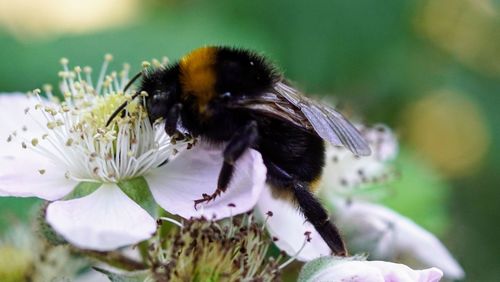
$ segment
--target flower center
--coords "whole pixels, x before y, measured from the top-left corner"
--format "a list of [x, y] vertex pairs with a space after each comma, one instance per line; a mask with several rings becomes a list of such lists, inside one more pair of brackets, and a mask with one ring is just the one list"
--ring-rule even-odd
[[[130, 99], [130, 92], [123, 93], [122, 89], [128, 81], [126, 69], [122, 71], [120, 77], [114, 72], [106, 76], [106, 70], [110, 57], [107, 56], [95, 88], [90, 75], [90, 68], [84, 68], [85, 79], [79, 66], [73, 71], [69, 71], [67, 59], [61, 60], [64, 70], [59, 74], [62, 79], [61, 88], [64, 98], [62, 102], [49, 102], [39, 97], [39, 90], [33, 92], [39, 102], [34, 108], [37, 115], [33, 118], [41, 125], [43, 134], [22, 143], [24, 148], [33, 149], [53, 160], [58, 166], [62, 166], [62, 172], [66, 177], [79, 181], [108, 182], [118, 182], [140, 176], [164, 163], [182, 144], [172, 145], [169, 138], [161, 127], [151, 124], [144, 109], [141, 105], [140, 100], [131, 101], [125, 109], [123, 115], [118, 115], [107, 128], [105, 124], [111, 115], [121, 104]], [[46, 87], [46, 93], [49, 98], [53, 97], [50, 87]], [[40, 168], [39, 173], [44, 174], [46, 168]], [[25, 113], [33, 114], [28, 108]]]
[[[96, 97], [91, 109], [88, 113], [84, 114], [83, 121], [84, 122], [89, 125], [96, 129], [101, 128], [105, 128], [107, 120], [114, 111], [123, 103], [127, 100], [125, 96], [117, 93], [113, 93], [106, 96], [100, 96]], [[135, 102], [131, 102], [126, 110], [130, 114], [136, 114], [140, 111], [140, 107]], [[120, 119], [120, 116], [116, 117]]]

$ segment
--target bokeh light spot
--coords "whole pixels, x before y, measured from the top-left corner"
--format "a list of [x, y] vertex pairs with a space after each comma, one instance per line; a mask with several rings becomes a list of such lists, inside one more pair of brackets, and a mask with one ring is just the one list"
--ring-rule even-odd
[[476, 104], [465, 96], [451, 90], [438, 90], [424, 97], [415, 103], [410, 105], [403, 112], [402, 124], [400, 126], [403, 137], [426, 159], [435, 165], [445, 176], [454, 177], [459, 177], [473, 174], [480, 166], [481, 161], [487, 152], [490, 141], [490, 135], [484, 117]]

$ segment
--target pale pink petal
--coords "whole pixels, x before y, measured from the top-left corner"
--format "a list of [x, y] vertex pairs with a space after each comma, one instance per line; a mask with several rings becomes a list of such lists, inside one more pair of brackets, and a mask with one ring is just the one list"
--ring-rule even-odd
[[339, 262], [332, 265], [323, 269], [309, 279], [308, 282], [319, 281], [332, 281], [339, 282], [343, 281], [360, 282], [384, 282], [385, 280], [381, 273], [377, 268], [367, 265], [360, 261], [349, 261], [347, 262]]
[[421, 270], [413, 270], [405, 265], [381, 261], [365, 261], [346, 260], [342, 261], [333, 261], [329, 265], [325, 266], [307, 281], [335, 281], [372, 282], [436, 282], [440, 280], [443, 275], [442, 271], [436, 268], [432, 268]]
[[208, 203], [198, 205], [197, 211], [194, 207], [194, 201], [201, 198], [203, 193], [211, 194], [216, 190], [218, 175], [223, 162], [222, 153], [220, 149], [209, 148], [206, 144], [199, 144], [193, 148], [182, 152], [174, 159], [165, 165], [147, 175], [146, 178], [155, 199], [160, 206], [172, 214], [177, 214], [185, 218], [198, 217], [202, 216], [219, 219], [246, 212], [254, 207], [265, 184], [266, 174], [266, 169], [258, 152], [254, 150], [247, 150], [236, 163], [236, 169], [232, 180], [227, 190], [214, 200]]
[[365, 264], [379, 269], [384, 277], [385, 281], [407, 281], [430, 282], [436, 282], [440, 280], [443, 276], [443, 272], [439, 269], [435, 267], [430, 268], [421, 270], [414, 270], [403, 264], [400, 264], [383, 261], [366, 261]]
[[380, 205], [359, 201], [351, 201], [347, 202], [337, 201], [335, 207], [335, 214], [339, 225], [346, 235], [351, 246], [355, 247], [357, 251], [366, 251], [370, 253], [371, 258], [388, 260], [395, 259], [410, 263], [416, 261], [421, 265], [428, 267], [434, 266], [440, 268], [448, 278], [459, 279], [463, 278], [464, 274], [463, 270], [446, 248], [435, 236], [418, 225], [409, 219], [387, 208]]
[[70, 192], [78, 183], [65, 177], [65, 170], [55, 165], [49, 160], [36, 154], [29, 156], [24, 154], [8, 157], [0, 157], [0, 195], [5, 196], [28, 197], [37, 197], [48, 200], [56, 200], [61, 198]]
[[70, 243], [80, 248], [101, 251], [107, 251], [129, 245], [138, 243], [151, 237], [156, 230], [156, 222], [147, 212], [131, 199], [114, 184], [104, 184], [92, 194], [84, 197], [66, 201], [58, 201], [50, 204], [47, 209], [46, 218], [47, 222], [53, 227], [55, 231], [64, 237]]
[[[278, 198], [273, 197], [270, 187], [266, 187], [262, 192], [259, 200], [257, 204], [256, 211], [260, 217], [267, 218], [266, 224], [269, 232], [276, 239], [275, 243], [281, 250], [285, 251], [288, 255], [293, 256], [297, 254], [297, 259], [304, 261], [308, 261], [323, 256], [331, 255], [331, 250], [323, 240], [312, 225], [306, 221], [304, 217], [291, 202]], [[311, 241], [306, 243], [305, 247], [298, 253], [301, 247], [304, 243], [305, 237], [305, 232], [310, 232]], [[267, 212], [272, 212], [272, 216], [267, 216]]]

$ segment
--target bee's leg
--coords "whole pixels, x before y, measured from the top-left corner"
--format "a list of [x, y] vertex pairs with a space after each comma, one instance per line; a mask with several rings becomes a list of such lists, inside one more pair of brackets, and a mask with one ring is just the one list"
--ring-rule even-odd
[[314, 226], [316, 230], [327, 244], [335, 255], [342, 256], [347, 256], [347, 251], [343, 241], [336, 226], [331, 222], [327, 212], [318, 200], [309, 190], [308, 184], [303, 182], [294, 181], [293, 185], [293, 191], [297, 202], [306, 219]]
[[166, 118], [165, 123], [165, 132], [175, 140], [182, 139], [183, 139], [182, 133], [180, 133], [177, 129], [177, 125], [180, 118], [180, 113], [182, 108], [182, 104], [178, 103], [174, 105], [173, 105], [171, 109], [169, 111]]
[[214, 199], [222, 193], [225, 192], [232, 178], [234, 170], [234, 164], [245, 151], [245, 150], [254, 145], [258, 137], [258, 130], [256, 121], [251, 121], [240, 131], [234, 134], [224, 149], [223, 154], [224, 161], [218, 177], [217, 189], [212, 195], [202, 194], [203, 198], [195, 201], [195, 209], [198, 204], [205, 202], [208, 202]]

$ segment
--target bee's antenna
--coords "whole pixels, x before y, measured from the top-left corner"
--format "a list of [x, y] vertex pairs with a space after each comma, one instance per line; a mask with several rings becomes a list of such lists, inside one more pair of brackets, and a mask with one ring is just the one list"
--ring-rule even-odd
[[[140, 95], [140, 92], [137, 92], [132, 95], [131, 99], [127, 101], [122, 104], [113, 112], [109, 118], [106, 123], [106, 127], [109, 126], [109, 125], [118, 114], [132, 101], [138, 96]], [[126, 84], [124, 88], [123, 93], [125, 93], [128, 89], [138, 78], [142, 76], [143, 72], [139, 72]]]
[[135, 75], [132, 78], [125, 86], [123, 92], [124, 94], [128, 89], [138, 78], [142, 76], [143, 72], [141, 72], [143, 71], [139, 72]]

